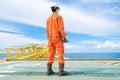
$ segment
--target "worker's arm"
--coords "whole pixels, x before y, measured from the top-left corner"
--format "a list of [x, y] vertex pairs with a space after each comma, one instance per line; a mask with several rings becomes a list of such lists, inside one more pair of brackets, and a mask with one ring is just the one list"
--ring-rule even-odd
[[67, 38], [67, 36], [64, 31], [64, 24], [63, 20], [61, 16], [58, 16], [58, 25], [60, 33], [62, 37], [62, 41], [66, 43], [67, 42], [69, 42]]
[[48, 24], [49, 24], [47, 19], [46, 23], [46, 27], [47, 39], [49, 34], [48, 28]]
[[64, 23], [62, 17], [63, 16], [58, 16], [57, 21], [58, 21], [58, 25], [60, 33], [64, 39], [65, 37], [66, 39], [66, 35], [64, 31]]

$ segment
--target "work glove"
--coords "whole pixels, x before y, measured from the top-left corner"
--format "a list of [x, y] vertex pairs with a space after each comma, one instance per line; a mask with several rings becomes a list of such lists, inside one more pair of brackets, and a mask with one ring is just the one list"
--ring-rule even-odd
[[67, 38], [63, 38], [65, 39], [61, 40], [65, 43], [69, 42]]
[[66, 38], [63, 38], [61, 34], [60, 33], [60, 38], [62, 42], [66, 43], [69, 42], [67, 35], [66, 34]]

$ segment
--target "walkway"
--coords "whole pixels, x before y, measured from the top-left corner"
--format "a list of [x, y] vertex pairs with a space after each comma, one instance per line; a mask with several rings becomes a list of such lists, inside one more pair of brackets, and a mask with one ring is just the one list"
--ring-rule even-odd
[[70, 60], [66, 61], [65, 70], [69, 71], [71, 73], [67, 76], [63, 76], [61, 77], [57, 75], [58, 69], [58, 65], [56, 60], [55, 63], [53, 66], [53, 68], [56, 73], [55, 75], [49, 76], [46, 75], [46, 63], [48, 63], [44, 60], [42, 61], [12, 61], [4, 62], [0, 63], [0, 80], [120, 80], [120, 61], [118, 60]]

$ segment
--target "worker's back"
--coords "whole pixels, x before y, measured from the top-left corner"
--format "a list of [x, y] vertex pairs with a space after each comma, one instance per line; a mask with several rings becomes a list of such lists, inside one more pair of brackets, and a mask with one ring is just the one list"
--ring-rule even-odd
[[60, 16], [58, 14], [54, 14], [54, 13], [48, 18], [46, 26], [47, 26], [48, 39], [53, 39], [54, 37], [58, 37], [60, 32], [59, 32], [58, 19], [56, 19]]

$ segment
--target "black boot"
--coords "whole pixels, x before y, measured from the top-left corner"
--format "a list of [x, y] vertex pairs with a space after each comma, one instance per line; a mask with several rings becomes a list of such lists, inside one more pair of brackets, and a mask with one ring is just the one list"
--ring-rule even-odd
[[59, 76], [63, 76], [68, 75], [68, 72], [64, 71], [64, 64], [59, 64]]
[[47, 64], [47, 75], [51, 75], [56, 73], [54, 72], [53, 72], [52, 68], [52, 64]]

